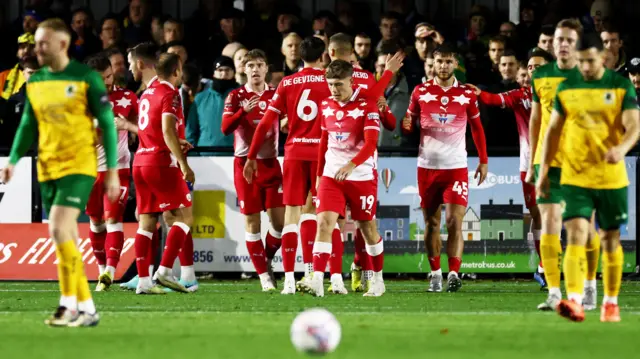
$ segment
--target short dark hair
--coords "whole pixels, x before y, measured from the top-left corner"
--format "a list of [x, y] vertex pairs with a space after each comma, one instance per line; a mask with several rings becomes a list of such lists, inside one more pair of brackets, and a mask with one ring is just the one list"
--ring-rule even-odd
[[594, 32], [590, 32], [582, 36], [579, 40], [576, 49], [580, 51], [590, 50], [588, 49], [594, 48], [599, 51], [602, 51], [604, 48], [603, 42], [599, 34]]
[[118, 25], [119, 29], [120, 28], [120, 24], [118, 16], [114, 13], [107, 13], [100, 21], [100, 22], [98, 30], [98, 34], [101, 32], [104, 25], [107, 21], [111, 20], [115, 21]]
[[333, 60], [328, 66], [325, 73], [325, 77], [328, 79], [343, 79], [352, 76], [353, 72], [353, 66], [349, 62], [342, 60]]
[[143, 42], [128, 50], [133, 59], [140, 59], [147, 63], [157, 63], [158, 47], [155, 43], [151, 42]]
[[371, 38], [367, 33], [362, 32], [358, 33], [354, 38], [354, 42], [355, 41], [355, 37], [359, 37], [367, 39], [371, 39]]
[[167, 23], [174, 23], [181, 26], [183, 25], [182, 21], [176, 18], [169, 16], [162, 22], [163, 25]]
[[378, 55], [383, 54], [394, 54], [402, 49], [402, 46], [395, 40], [382, 40], [380, 43], [379, 48]]
[[568, 28], [573, 30], [576, 31], [579, 37], [581, 36], [583, 31], [583, 27], [579, 21], [579, 20], [572, 18], [568, 19], [564, 19], [558, 22], [558, 23], [555, 28]]
[[177, 40], [176, 41], [172, 41], [167, 43], [163, 45], [162, 49], [163, 51], [161, 52], [167, 52], [169, 48], [176, 46], [180, 46], [185, 48], [186, 50], [186, 45], [184, 42]]
[[401, 14], [397, 12], [393, 11], [388, 11], [384, 13], [383, 13], [380, 19], [380, 20], [385, 19], [395, 20], [400, 24], [402, 24], [403, 20], [403, 18]]
[[541, 25], [541, 34], [543, 34], [546, 36], [554, 36], [555, 28], [556, 27], [551, 24]]
[[516, 58], [516, 62], [518, 60], [517, 57], [517, 53], [512, 49], [505, 49], [505, 50], [501, 56], [499, 57], [509, 57], [514, 56], [512, 57]]
[[111, 63], [108, 57], [103, 53], [98, 53], [98, 54], [91, 56], [85, 60], [85, 64], [95, 70], [99, 72], [103, 72], [107, 70], [107, 69], [111, 67]]
[[268, 65], [268, 59], [266, 54], [263, 50], [259, 49], [252, 49], [246, 53], [243, 60], [243, 64], [245, 64], [250, 61], [254, 61], [261, 60], [266, 64]]
[[497, 35], [490, 38], [489, 43], [494, 42], [499, 42], [506, 46], [507, 42], [507, 38], [501, 35]]
[[533, 57], [539, 57], [543, 58], [546, 62], [552, 62], [554, 61], [554, 57], [548, 52], [540, 48], [536, 47], [529, 51], [528, 58], [529, 60]]
[[123, 52], [118, 48], [116, 47], [112, 47], [105, 49], [103, 52], [106, 57], [109, 58], [114, 55], [119, 54], [124, 56]]
[[201, 72], [197, 66], [193, 64], [187, 64], [183, 66], [183, 83], [196, 91], [199, 85], [202, 76]]
[[27, 69], [25, 68], [33, 69], [35, 70], [40, 69], [41, 66], [38, 61], [36, 56], [28, 56], [20, 60], [20, 65], [22, 69]]
[[433, 51], [433, 56], [439, 55], [444, 57], [448, 57], [451, 56], [456, 57], [457, 53], [456, 49], [451, 45], [447, 43], [443, 43], [435, 48]]
[[603, 27], [603, 31], [602, 32], [614, 33], [618, 34], [618, 37], [621, 38], [621, 35], [622, 33], [619, 27], [614, 24], [610, 23], [605, 23]]
[[301, 43], [300, 48], [301, 58], [304, 62], [308, 63], [312, 63], [318, 61], [323, 55], [326, 49], [325, 44], [323, 40], [313, 36], [309, 36], [304, 39]]
[[162, 53], [158, 58], [156, 66], [156, 72], [159, 77], [168, 78], [179, 68], [181, 61], [179, 56], [175, 54], [169, 53]]

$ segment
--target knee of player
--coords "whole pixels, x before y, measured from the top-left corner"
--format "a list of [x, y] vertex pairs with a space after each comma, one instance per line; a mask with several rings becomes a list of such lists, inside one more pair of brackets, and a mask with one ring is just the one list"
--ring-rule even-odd
[[59, 224], [49, 223], [49, 233], [53, 241], [57, 243], [61, 243], [65, 241], [73, 238], [73, 232], [71, 228], [65, 228], [65, 226]]
[[95, 226], [100, 226], [104, 224], [106, 222], [102, 219], [104, 218], [92, 216], [90, 218], [90, 223]]
[[447, 215], [445, 221], [446, 219], [446, 223], [447, 229], [450, 233], [452, 231], [461, 229], [462, 222], [462, 218], [457, 217], [459, 216], [451, 215]]
[[105, 219], [107, 220], [105, 221], [107, 225], [114, 225], [122, 222], [123, 221], [119, 218], [114, 218], [110, 217]]
[[255, 213], [253, 214], [245, 215], [245, 225], [247, 232], [252, 233], [259, 233], [261, 228], [261, 222], [260, 213]]
[[358, 222], [359, 224], [359, 228], [361, 231], [363, 236], [367, 242], [372, 242], [376, 243], [379, 238], [379, 235], [377, 231], [376, 221], [364, 221], [362, 222]]
[[329, 218], [329, 216], [319, 216], [317, 222], [318, 220], [318, 231], [322, 233], [330, 233], [334, 230], [336, 223]]

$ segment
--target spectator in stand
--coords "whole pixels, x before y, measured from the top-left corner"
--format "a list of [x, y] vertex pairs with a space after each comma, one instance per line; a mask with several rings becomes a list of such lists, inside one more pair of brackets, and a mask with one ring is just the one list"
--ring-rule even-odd
[[334, 34], [340, 32], [341, 25], [338, 18], [333, 12], [326, 10], [322, 10], [315, 15], [313, 19], [312, 25], [312, 29], [315, 34], [321, 31], [329, 38]]
[[127, 80], [128, 70], [127, 63], [124, 54], [116, 47], [111, 47], [105, 51], [105, 56], [107, 56], [111, 64], [111, 68], [113, 72], [114, 80], [114, 85], [125, 88], [127, 84]]
[[504, 22], [500, 25], [499, 32], [500, 35], [506, 38], [510, 38], [514, 39], [517, 38], [517, 31], [516, 26], [513, 22], [507, 21], [509, 22]]
[[177, 19], [173, 18], [168, 18], [163, 24], [163, 35], [164, 43], [169, 43], [179, 41], [184, 41], [184, 34], [183, 25], [181, 21]]
[[511, 87], [515, 86], [519, 64], [516, 55], [515, 51], [511, 49], [504, 51], [500, 58], [499, 67], [499, 71], [502, 77], [502, 82], [505, 86], [509, 86]]
[[426, 60], [424, 64], [425, 77], [423, 77], [422, 82], [424, 83], [429, 80], [433, 79], [435, 76], [435, 72], [433, 51], [429, 51], [427, 54]]
[[82, 62], [86, 58], [100, 51], [102, 48], [100, 41], [93, 33], [94, 21], [93, 15], [89, 9], [85, 8], [78, 8], [71, 14], [71, 22], [72, 36], [70, 50], [75, 59]]
[[612, 69], [624, 76], [626, 76], [626, 55], [623, 47], [624, 43], [621, 37], [621, 33], [619, 29], [613, 25], [606, 25], [600, 34], [604, 47], [611, 52], [613, 64]]
[[[402, 127], [402, 120], [405, 116], [407, 109], [409, 105], [410, 95], [409, 87], [403, 74], [400, 70], [394, 76], [385, 90], [384, 95], [387, 105], [396, 119], [396, 126], [394, 131], [390, 131], [383, 129], [380, 134], [378, 141], [378, 146], [395, 147], [399, 147], [407, 144], [407, 137], [403, 136], [401, 131]], [[378, 56], [376, 64], [376, 78], [379, 79], [384, 71], [387, 57], [395, 55], [393, 53], [382, 53]]]
[[246, 48], [242, 43], [238, 42], [233, 42], [228, 44], [222, 49], [221, 56], [226, 56], [232, 58], [237, 51], [242, 48]]
[[418, 12], [415, 6], [416, 1], [412, 0], [387, 0], [387, 10], [396, 13], [400, 15], [399, 19], [402, 33], [401, 34], [405, 44], [411, 43], [414, 36], [414, 30], [418, 24], [425, 21], [424, 17], [420, 14]]
[[122, 22], [123, 26], [123, 41], [127, 47], [132, 47], [143, 42], [152, 40], [150, 22], [151, 24], [150, 11], [151, 9], [149, 0], [129, 0], [128, 10]]
[[591, 15], [596, 32], [602, 32], [604, 29], [606, 23], [610, 21], [611, 12], [611, 3], [607, 0], [595, 0], [591, 6]]
[[603, 62], [604, 67], [611, 70], [615, 71], [615, 57], [610, 49], [604, 49], [603, 54], [604, 61]]
[[540, 24], [536, 15], [536, 8], [530, 0], [526, 2], [521, 2], [520, 13], [520, 21], [516, 27], [519, 41], [521, 42], [522, 48], [528, 50], [535, 46], [539, 39], [540, 29]]
[[379, 28], [381, 37], [380, 41], [376, 47], [376, 53], [379, 53], [383, 51], [382, 46], [382, 42], [395, 42], [400, 48], [404, 47], [405, 43], [401, 36], [403, 28], [402, 27], [402, 15], [396, 12], [387, 12], [382, 15]]
[[[405, 59], [403, 69], [410, 92], [414, 89], [413, 88], [421, 83], [422, 79], [425, 75], [424, 70], [424, 65], [428, 52], [433, 50], [437, 44], [442, 42], [443, 40], [439, 33], [435, 31], [434, 27], [427, 23], [421, 23], [416, 26], [414, 48]], [[386, 50], [380, 53], [386, 53]], [[378, 57], [378, 65], [380, 60]]]
[[187, 63], [189, 59], [188, 54], [186, 47], [184, 43], [176, 40], [177, 41], [172, 41], [165, 44], [164, 46], [166, 51], [164, 52], [176, 54], [180, 57], [182, 64], [186, 64]]
[[[214, 62], [214, 77], [210, 86], [200, 93], [195, 96], [194, 102], [189, 112], [186, 129], [186, 135], [187, 141], [197, 147], [210, 146], [215, 146], [232, 148], [233, 144], [233, 136], [224, 136], [220, 131], [225, 100], [231, 91], [239, 86], [234, 80], [235, 74], [235, 67], [232, 59], [225, 56], [221, 56]], [[206, 155], [212, 155], [212, 153], [206, 153]]]
[[34, 34], [40, 22], [41, 22], [45, 19], [42, 14], [34, 9], [30, 9], [28, 8], [23, 15], [22, 28], [25, 33], [29, 33]]
[[495, 36], [489, 40], [488, 54], [490, 61], [491, 59], [491, 64], [494, 69], [497, 69], [499, 65], [500, 59], [504, 52], [506, 47], [506, 39], [502, 36]]
[[113, 47], [122, 47], [121, 40], [121, 31], [119, 22], [117, 16], [114, 14], [107, 14], [101, 21], [99, 29], [100, 29], [99, 36], [100, 40], [102, 43], [102, 49], [104, 50]]
[[18, 92], [26, 80], [23, 75], [23, 70], [20, 63], [28, 57], [34, 56], [34, 52], [35, 40], [33, 34], [29, 33], [25, 33], [18, 38], [18, 48], [16, 56], [17, 56], [18, 62], [13, 68], [6, 70], [0, 73], [0, 88], [2, 91], [0, 98], [7, 100], [12, 95]]
[[516, 81], [520, 87], [525, 87], [529, 86], [530, 82], [530, 78], [528, 72], [528, 68], [527, 63], [523, 62], [524, 61], [519, 61], [518, 68], [516, 76]]
[[554, 54], [553, 47], [553, 41], [555, 29], [555, 25], [543, 25], [538, 39], [537, 47], [553, 55]]
[[183, 66], [182, 83], [179, 91], [181, 98], [184, 117], [188, 119], [189, 112], [197, 94], [202, 91], [204, 86], [200, 70], [193, 64], [187, 64]]
[[245, 47], [240, 47], [233, 55], [234, 65], [236, 70], [235, 79], [239, 85], [243, 85], [247, 83], [247, 77], [245, 72], [244, 59], [245, 56], [248, 51]]
[[288, 33], [283, 39], [282, 46], [281, 50], [284, 57], [284, 61], [282, 67], [282, 71], [286, 77], [297, 72], [302, 68], [303, 64], [301, 59], [300, 50], [300, 45], [303, 39], [296, 33]]
[[375, 59], [374, 55], [371, 50], [371, 46], [372, 42], [371, 38], [365, 33], [361, 33], [356, 35], [354, 41], [354, 50], [359, 64], [362, 69], [369, 71], [373, 71], [375, 66], [374, 65]]
[[[628, 76], [636, 90], [637, 95], [638, 99], [638, 103], [640, 104], [640, 58], [638, 57], [630, 59], [627, 69]], [[640, 260], [638, 263], [640, 264]]]
[[20, 122], [26, 98], [26, 83], [31, 75], [40, 68], [37, 58], [34, 56], [28, 56], [20, 60], [20, 67], [22, 70], [22, 75], [25, 81], [17, 92], [10, 96], [8, 100], [0, 98], [0, 148], [11, 148], [14, 137]]
[[252, 2], [251, 12], [248, 17], [247, 25], [250, 29], [251, 33], [258, 38], [257, 44], [263, 44], [266, 39], [272, 38], [278, 36], [277, 28], [277, 24], [279, 16], [276, 0], [254, 0], [245, 2]]
[[463, 39], [458, 45], [463, 48], [470, 49], [474, 42], [478, 42], [486, 47], [489, 45], [490, 35], [486, 33], [487, 22], [487, 16], [484, 11], [478, 10], [479, 11], [474, 11], [470, 14], [468, 22], [468, 27]]
[[154, 13], [151, 17], [151, 35], [153, 40], [158, 46], [162, 46], [165, 43], [164, 38], [164, 32], [163, 25], [165, 21], [170, 17], [159, 13]]

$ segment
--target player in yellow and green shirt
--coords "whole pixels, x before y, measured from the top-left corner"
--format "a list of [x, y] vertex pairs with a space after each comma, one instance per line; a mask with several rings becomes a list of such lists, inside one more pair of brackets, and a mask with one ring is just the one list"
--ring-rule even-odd
[[[542, 157], [540, 151], [549, 122], [558, 85], [566, 79], [580, 75], [576, 65], [576, 44], [583, 29], [577, 20], [571, 19], [559, 21], [554, 34], [554, 50], [557, 61], [540, 67], [532, 75], [532, 106], [530, 122], [531, 165], [527, 177], [527, 182], [534, 183], [534, 175], [538, 172]], [[550, 183], [549, 197], [541, 198], [538, 194], [537, 203], [541, 211], [542, 223], [540, 246], [540, 254], [549, 290], [547, 300], [538, 306], [538, 310], [553, 310], [562, 298], [560, 287], [561, 278], [560, 263], [562, 248], [560, 241], [560, 236], [562, 228], [562, 211], [563, 204], [560, 186], [560, 177], [563, 151], [559, 151], [554, 157], [549, 171]], [[585, 287], [584, 306], [585, 310], [592, 310], [596, 308], [597, 293], [596, 288], [596, 274], [599, 260], [600, 240], [594, 225], [592, 224], [589, 241], [587, 247], [587, 273]]]
[[[601, 311], [601, 322], [620, 322], [619, 308], [617, 301], [622, 276], [623, 252], [620, 243], [620, 226], [627, 223], [628, 211], [627, 187], [629, 183], [624, 160], [626, 154], [635, 144], [640, 136], [640, 114], [636, 100], [636, 92], [629, 80], [604, 67], [603, 43], [598, 34], [587, 34], [581, 39], [578, 49], [579, 70], [582, 75], [569, 78], [558, 86], [554, 107], [541, 151], [542, 158], [537, 188], [543, 198], [550, 198], [551, 171], [557, 151], [563, 151], [561, 182], [562, 197], [566, 205], [563, 215], [567, 231], [568, 243], [563, 265], [568, 300], [561, 301], [557, 309], [561, 315], [575, 321], [585, 320], [582, 302], [585, 275], [586, 245], [591, 218], [594, 211], [603, 235], [603, 278], [605, 294]], [[564, 142], [559, 140], [564, 134]]]
[[37, 167], [44, 209], [48, 216], [50, 233], [55, 244], [58, 261], [58, 274], [61, 292], [60, 305], [52, 317], [44, 322], [51, 326], [85, 327], [98, 325], [99, 320], [84, 271], [82, 257], [76, 246], [78, 237], [77, 218], [85, 207], [97, 173], [96, 134], [92, 120], [96, 117], [102, 130], [108, 170], [106, 188], [111, 200], [119, 196], [119, 180], [116, 170], [117, 155], [116, 132], [113, 115], [105, 86], [99, 74], [85, 65], [69, 59], [67, 53], [71, 37], [65, 23], [59, 19], [51, 19], [40, 24], [35, 35], [37, 57], [43, 68], [32, 75], [27, 84], [27, 97], [21, 122], [15, 137], [8, 166], [2, 172], [2, 180], [6, 182], [11, 179], [15, 165], [38, 136], [38, 158]]

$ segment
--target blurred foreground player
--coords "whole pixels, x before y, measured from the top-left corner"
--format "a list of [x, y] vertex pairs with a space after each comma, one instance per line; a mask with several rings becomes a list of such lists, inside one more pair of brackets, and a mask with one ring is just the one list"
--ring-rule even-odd
[[[155, 68], [158, 78], [151, 80], [139, 101], [139, 110], [138, 133], [140, 140], [140, 145], [135, 157], [133, 173], [140, 221], [135, 244], [139, 282], [135, 293], [159, 294], [152, 281], [148, 268], [150, 243], [157, 227], [158, 213], [162, 213], [165, 221], [170, 228], [167, 238], [160, 265], [154, 276], [158, 283], [175, 291], [188, 292], [187, 288], [176, 280], [172, 274], [173, 264], [188, 236], [193, 221], [191, 195], [185, 181], [195, 183], [194, 174], [187, 162], [180, 144], [179, 135], [180, 124], [184, 121], [182, 111], [180, 98], [177, 88], [181, 80], [182, 68], [180, 59], [176, 54], [160, 54]], [[135, 60], [136, 52], [135, 47], [129, 55]]]
[[[542, 147], [542, 159], [537, 188], [543, 198], [548, 196], [550, 184], [549, 171], [553, 159], [560, 145], [565, 146], [560, 183], [565, 207], [563, 213], [564, 224], [567, 231], [567, 246], [563, 266], [567, 296], [568, 300], [561, 300], [556, 310], [560, 315], [574, 321], [581, 321], [585, 319], [582, 299], [584, 290], [586, 247], [592, 214], [595, 212], [602, 233], [604, 298], [600, 318], [602, 322], [620, 322], [620, 314], [617, 298], [620, 290], [624, 259], [620, 239], [620, 226], [628, 222], [628, 179], [624, 157], [637, 142], [640, 135], [640, 119], [635, 90], [628, 79], [604, 67], [604, 48], [601, 38], [596, 34], [588, 34], [580, 40], [577, 54], [579, 74], [568, 78], [558, 86], [553, 109]], [[563, 143], [559, 144], [563, 133], [565, 138]]]
[[[267, 105], [275, 92], [265, 81], [268, 70], [267, 58], [263, 50], [251, 50], [245, 56], [243, 62], [248, 80], [247, 84], [231, 92], [227, 98], [224, 109], [222, 121], [222, 132], [226, 135], [234, 134], [234, 183], [240, 206], [240, 211], [245, 217], [245, 235], [246, 245], [255, 269], [260, 279], [263, 291], [273, 291], [277, 287], [272, 269], [272, 262], [276, 252], [280, 249], [285, 210], [283, 204], [282, 172], [278, 158], [278, 137], [279, 133], [278, 122], [274, 121], [257, 155], [258, 171], [252, 182], [248, 183], [243, 176], [243, 171], [255, 129], [267, 109]], [[266, 236], [266, 249], [261, 237], [261, 212], [266, 210], [271, 224]]]
[[[98, 156], [98, 174], [86, 206], [86, 212], [90, 219], [90, 228], [89, 237], [91, 241], [93, 252], [99, 267], [99, 276], [96, 291], [103, 291], [108, 289], [112, 283], [124, 243], [123, 216], [129, 191], [130, 177], [130, 162], [131, 158], [128, 146], [128, 131], [121, 129], [118, 133], [118, 174], [120, 181], [120, 194], [116, 202], [111, 202], [104, 191], [104, 180], [107, 173], [105, 152], [102, 144], [97, 144]], [[114, 114], [120, 121], [137, 122], [138, 103], [137, 98], [133, 92], [119, 88], [114, 83], [114, 74], [108, 57], [100, 54], [89, 58], [86, 62], [88, 66], [100, 73], [109, 94], [109, 98]]]
[[[359, 87], [354, 91], [352, 84], [353, 67], [350, 63], [342, 60], [334, 60], [328, 67], [326, 73], [327, 83], [331, 92], [331, 97], [322, 102], [322, 134], [318, 159], [318, 197], [317, 201], [318, 229], [313, 252], [314, 273], [312, 278], [307, 278], [299, 284], [308, 292], [317, 297], [324, 297], [324, 272], [332, 250], [332, 234], [339, 216], [345, 217], [345, 206], [350, 206], [352, 218], [356, 221], [365, 238], [367, 252], [371, 257], [374, 273], [369, 291], [363, 295], [377, 297], [384, 294], [385, 288], [382, 275], [383, 263], [383, 242], [378, 232], [375, 219], [377, 196], [376, 168], [377, 164], [377, 143], [380, 130], [380, 118], [376, 101], [358, 98]], [[334, 290], [336, 286], [332, 278]]]
[[412, 93], [407, 115], [403, 122], [403, 132], [408, 133], [413, 132], [415, 125], [419, 126], [421, 139], [418, 160], [418, 187], [426, 227], [425, 244], [431, 269], [429, 292], [442, 292], [442, 278], [440, 262], [441, 241], [440, 236], [441, 208], [445, 205], [445, 217], [448, 234], [447, 251], [449, 270], [447, 281], [447, 292], [458, 291], [462, 284], [459, 275], [462, 259], [464, 240], [462, 236], [462, 222], [468, 202], [468, 178], [466, 140], [465, 135], [468, 122], [478, 152], [479, 162], [474, 176], [479, 185], [485, 180], [488, 170], [488, 161], [484, 131], [480, 119], [477, 99], [471, 87], [459, 83], [453, 73], [458, 65], [456, 54], [453, 48], [445, 44], [440, 46], [434, 50], [434, 62], [436, 77], [416, 87]]
[[84, 209], [95, 180], [97, 164], [93, 118], [97, 118], [103, 137], [107, 169], [104, 182], [109, 201], [116, 200], [120, 193], [120, 183], [117, 171], [117, 136], [106, 88], [99, 74], [86, 66], [68, 58], [67, 51], [72, 37], [64, 22], [58, 18], [41, 22], [36, 32], [36, 53], [42, 68], [31, 76], [27, 85], [27, 96], [22, 119], [13, 144], [8, 166], [1, 171], [2, 182], [7, 183], [13, 175], [14, 167], [38, 135], [38, 178], [41, 188], [44, 210], [48, 217], [50, 234], [56, 245], [56, 254], [61, 295], [60, 305], [53, 315], [44, 322], [48, 325], [58, 327], [65, 326], [76, 327], [97, 325], [100, 320], [91, 296], [81, 254], [76, 247], [78, 235], [77, 218]]

